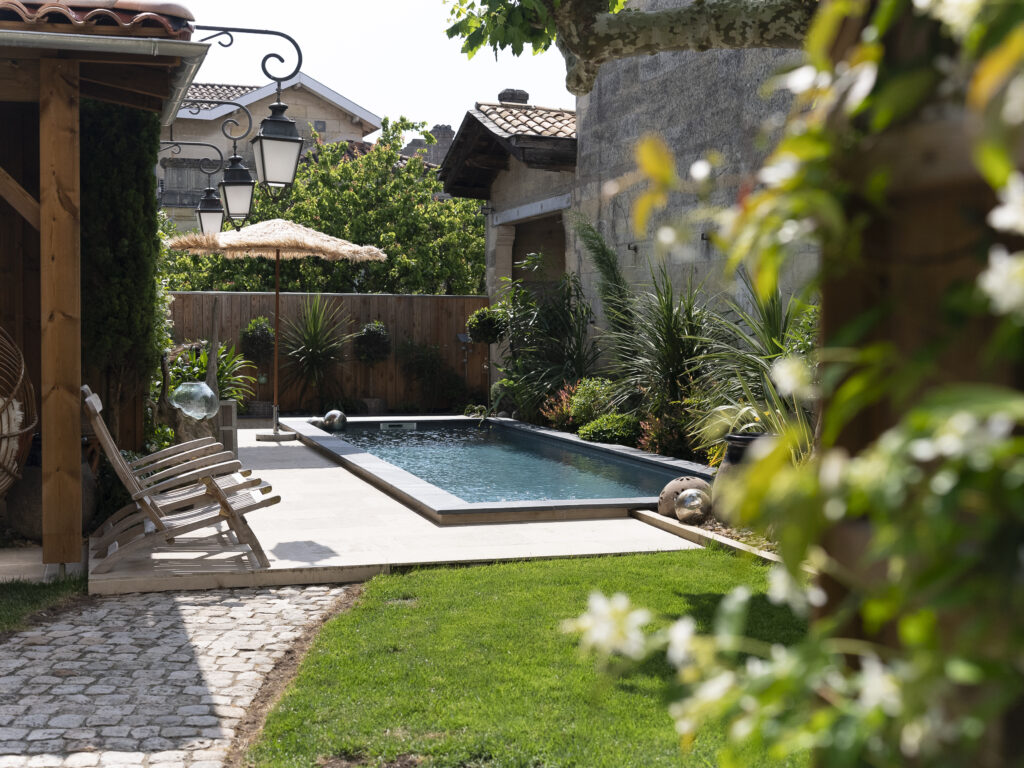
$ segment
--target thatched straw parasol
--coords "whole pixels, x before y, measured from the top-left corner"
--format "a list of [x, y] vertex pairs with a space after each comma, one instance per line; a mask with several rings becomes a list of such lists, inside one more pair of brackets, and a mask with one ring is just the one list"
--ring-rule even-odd
[[229, 258], [262, 257], [275, 257], [275, 338], [273, 371], [274, 405], [274, 431], [272, 436], [257, 436], [267, 439], [282, 437], [278, 427], [278, 356], [280, 281], [280, 259], [316, 256], [329, 260], [372, 261], [386, 260], [386, 254], [374, 246], [360, 246], [339, 238], [333, 237], [296, 223], [280, 219], [274, 219], [246, 226], [236, 231], [228, 231], [215, 234], [190, 233], [172, 238], [167, 247], [200, 255], [221, 253]]

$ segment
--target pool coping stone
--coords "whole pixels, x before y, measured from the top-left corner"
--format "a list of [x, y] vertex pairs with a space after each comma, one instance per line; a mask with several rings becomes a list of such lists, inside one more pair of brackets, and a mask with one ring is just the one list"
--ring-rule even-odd
[[[440, 525], [454, 525], [538, 521], [620, 518], [630, 517], [633, 510], [656, 510], [658, 497], [490, 502], [470, 503], [345, 441], [340, 434], [326, 432], [302, 418], [281, 418], [281, 426], [296, 432], [302, 442], [337, 462], [374, 486]], [[575, 435], [526, 424], [513, 419], [492, 417], [443, 416], [348, 417], [348, 423], [355, 424], [397, 423], [411, 422], [439, 424], [479, 423], [486, 421], [546, 439], [570, 444], [578, 450], [595, 455], [611, 454], [616, 458], [656, 465], [660, 469], [668, 469], [710, 481], [714, 471], [700, 464], [656, 455], [624, 446], [587, 442]]]

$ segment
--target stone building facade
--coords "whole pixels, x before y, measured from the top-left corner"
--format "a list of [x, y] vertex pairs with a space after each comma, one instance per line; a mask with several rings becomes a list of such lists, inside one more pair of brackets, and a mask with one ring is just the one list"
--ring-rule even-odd
[[455, 133], [449, 124], [435, 124], [429, 131], [435, 140], [434, 144], [428, 145], [424, 138], [417, 138], [410, 141], [401, 151], [401, 155], [412, 158], [419, 152], [423, 152], [425, 162], [434, 166], [440, 166], [454, 139]]
[[[344, 141], [361, 144], [364, 137], [380, 128], [382, 119], [302, 72], [283, 83], [281, 101], [289, 106], [285, 115], [295, 120], [304, 142], [303, 153], [312, 145], [315, 131], [323, 144]], [[207, 185], [207, 176], [198, 159], [216, 155], [206, 148], [185, 146], [180, 152], [162, 151], [156, 171], [160, 204], [181, 231], [197, 228], [195, 209]], [[197, 141], [214, 144], [223, 152], [226, 160], [231, 154], [232, 142], [221, 131], [225, 119], [237, 120], [238, 126], [226, 126], [233, 135], [240, 135], [247, 128], [247, 119], [243, 111], [233, 106], [208, 105], [198, 109], [186, 106], [179, 111], [173, 124], [163, 129], [162, 140]], [[212, 84], [191, 84], [186, 98], [196, 100], [209, 99], [233, 101], [243, 105], [251, 112], [254, 125], [248, 138], [238, 143], [239, 154], [248, 168], [254, 169], [253, 153], [249, 141], [259, 128], [259, 122], [270, 114], [268, 106], [276, 101], [276, 84], [261, 87]], [[217, 172], [212, 180], [215, 186], [221, 176]]]
[[[598, 312], [597, 277], [592, 263], [574, 234], [571, 218], [579, 214], [594, 224], [618, 255], [625, 275], [634, 285], [650, 284], [651, 270], [665, 264], [677, 288], [691, 277], [703, 282], [708, 295], [735, 288], [718, 280], [724, 256], [713, 247], [705, 229], [693, 228], [688, 237], [668, 248], [657, 245], [655, 234], [661, 225], [679, 223], [682, 214], [699, 204], [695, 195], [674, 194], [665, 210], [655, 215], [645, 233], [633, 232], [631, 210], [644, 185], [629, 186], [629, 177], [636, 173], [635, 145], [647, 133], [661, 136], [674, 153], [680, 174], [685, 174], [691, 163], [717, 151], [724, 161], [715, 171], [716, 185], [712, 203], [728, 205], [734, 202], [741, 186], [754, 184], [754, 176], [771, 146], [772, 126], [780, 124], [789, 104], [785, 95], [766, 93], [766, 83], [800, 55], [792, 51], [762, 49], [662, 53], [604, 63], [592, 92], [576, 99], [576, 110], [560, 110], [571, 117], [562, 127], [575, 140], [576, 152], [572, 166], [551, 170], [525, 165], [512, 157], [487, 180], [467, 161], [460, 162], [452, 153], [467, 141], [464, 132], [474, 127], [474, 109], [468, 113], [440, 170], [447, 191], [488, 201], [488, 290], [493, 299], [501, 278], [512, 274], [509, 258], [532, 246], [534, 221], [556, 215], [563, 228], [559, 234], [548, 228], [546, 244], [563, 255], [565, 269], [579, 274], [587, 295]], [[628, 7], [643, 10], [680, 4], [687, 0], [632, 0]], [[794, 290], [813, 261], [809, 256], [807, 263], [787, 277], [786, 287]], [[522, 105], [524, 109], [545, 112], [545, 108]], [[487, 183], [471, 189], [472, 178]], [[486, 163], [485, 151], [474, 162]], [[608, 192], [615, 185], [621, 189], [616, 195]], [[560, 236], [561, 248], [553, 247]]]

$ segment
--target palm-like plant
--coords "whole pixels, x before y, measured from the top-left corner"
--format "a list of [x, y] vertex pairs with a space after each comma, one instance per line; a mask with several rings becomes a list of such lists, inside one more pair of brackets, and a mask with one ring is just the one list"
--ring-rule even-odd
[[633, 298], [632, 290], [622, 271], [618, 256], [614, 249], [610, 247], [597, 229], [583, 215], [577, 214], [571, 217], [575, 230], [598, 273], [598, 291], [602, 301], [605, 315], [610, 329], [617, 332], [629, 332], [632, 326]]
[[545, 399], [567, 383], [573, 383], [592, 374], [597, 366], [599, 351], [589, 333], [592, 314], [577, 275], [565, 275], [553, 289], [539, 296], [515, 281], [511, 284], [502, 300], [508, 319], [509, 352], [503, 367], [504, 374], [516, 382], [516, 404], [523, 416], [529, 418], [536, 416]]
[[701, 357], [707, 350], [710, 312], [701, 300], [701, 286], [690, 279], [682, 292], [677, 295], [666, 269], [663, 265], [653, 276], [652, 291], [635, 294], [632, 304], [630, 326], [627, 330], [609, 331], [605, 337], [613, 356], [612, 371], [620, 386], [620, 403], [639, 398], [636, 408], [643, 413], [660, 414], [691, 396], [701, 370]]
[[322, 294], [315, 294], [304, 302], [297, 320], [286, 320], [283, 339], [287, 361], [285, 371], [287, 383], [300, 382], [303, 400], [310, 389], [316, 392], [319, 410], [325, 410], [328, 399], [337, 392], [337, 367], [344, 359], [344, 344], [352, 335], [343, 332], [350, 322], [350, 316], [343, 311], [341, 304], [332, 303], [325, 299]]
[[723, 435], [730, 432], [769, 432], [780, 434], [792, 428], [801, 437], [800, 443], [804, 452], [810, 449], [814, 430], [814, 415], [806, 404], [794, 396], [783, 396], [772, 381], [771, 368], [776, 360], [789, 354], [806, 354], [814, 331], [816, 308], [794, 297], [784, 301], [779, 291], [763, 299], [755, 291], [748, 276], [740, 273], [749, 301], [749, 308], [734, 299], [725, 299], [726, 312], [710, 312], [707, 346], [700, 359], [701, 372], [692, 408], [696, 418], [690, 433], [698, 447], [706, 448], [721, 440]]

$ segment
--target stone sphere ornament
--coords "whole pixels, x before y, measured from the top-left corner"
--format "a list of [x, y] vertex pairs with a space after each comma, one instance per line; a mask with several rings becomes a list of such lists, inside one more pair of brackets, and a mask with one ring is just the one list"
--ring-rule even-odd
[[698, 488], [690, 488], [680, 492], [675, 501], [675, 515], [680, 522], [687, 524], [696, 524], [704, 521], [711, 506], [710, 495], [705, 491]]
[[347, 417], [342, 411], [335, 409], [327, 412], [323, 418], [323, 428], [330, 432], [339, 432], [345, 429], [347, 422]]
[[[692, 476], [686, 476], [673, 479], [667, 484], [659, 496], [658, 513], [666, 517], [678, 518], [676, 502], [678, 496], [685, 491], [695, 489], [707, 494], [710, 486], [706, 480]], [[710, 509], [710, 503], [706, 508]]]
[[200, 420], [212, 418], [218, 413], [219, 403], [212, 389], [204, 382], [184, 382], [174, 390], [170, 397], [171, 404], [193, 419]]

